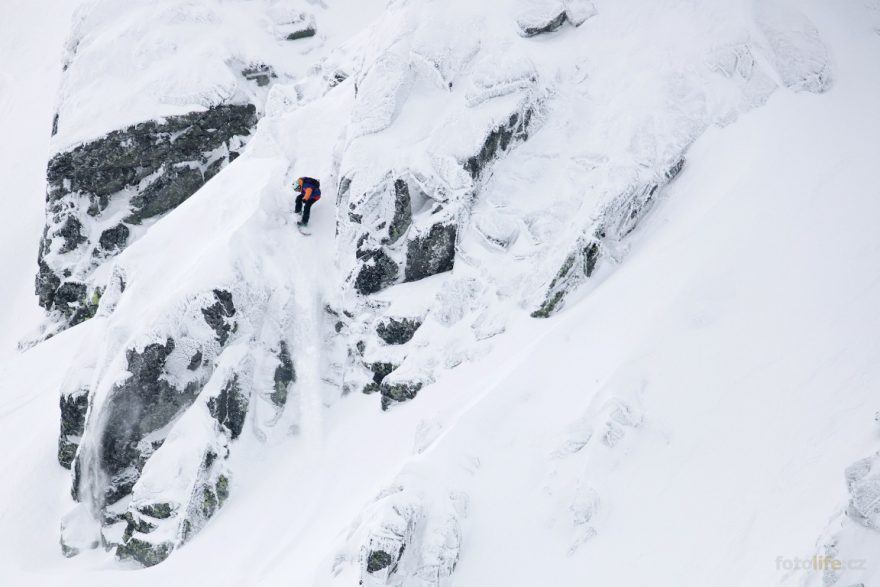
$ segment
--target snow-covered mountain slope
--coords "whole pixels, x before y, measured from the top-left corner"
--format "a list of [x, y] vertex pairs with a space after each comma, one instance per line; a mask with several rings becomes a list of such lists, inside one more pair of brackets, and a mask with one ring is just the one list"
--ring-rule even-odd
[[[31, 341], [52, 337], [2, 365], [1, 433], [6, 452], [0, 508], [0, 573], [13, 584], [430, 585], [542, 584], [703, 585], [871, 585], [878, 582], [876, 497], [877, 319], [870, 303], [878, 282], [874, 163], [878, 157], [880, 10], [870, 3], [621, 1], [300, 3], [296, 2], [89, 2], [73, 19], [49, 168], [47, 217], [37, 289], [49, 319]], [[314, 207], [311, 237], [293, 227], [291, 181], [300, 174], [320, 177], [325, 197]], [[817, 555], [861, 567], [842, 571], [791, 571], [793, 560]]]

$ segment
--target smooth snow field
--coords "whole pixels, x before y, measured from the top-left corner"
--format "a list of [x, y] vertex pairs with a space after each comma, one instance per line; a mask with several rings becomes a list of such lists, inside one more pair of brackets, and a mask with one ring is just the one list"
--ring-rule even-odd
[[[846, 468], [880, 451], [880, 2], [873, 0], [698, 1], [693, 0], [558, 2], [586, 20], [524, 41], [509, 14], [531, 14], [545, 3], [502, 0], [279, 1], [181, 0], [175, 7], [217, 15], [216, 37], [200, 36], [182, 56], [120, 72], [128, 34], [144, 34], [140, 47], [184, 46], [188, 33], [170, 25], [166, 37], [106, 1], [0, 0], [0, 586], [369, 586], [880, 587], [880, 530], [853, 521]], [[97, 546], [68, 559], [61, 553], [62, 519], [85, 543], [110, 534], [71, 497], [71, 472], [58, 464], [59, 396], [75, 377], [91, 380], [93, 419], [126, 375], [125, 350], [178, 330], [195, 332], [182, 302], [220, 285], [242, 293], [242, 325], [216, 360], [216, 374], [247, 364], [255, 382], [275, 368], [262, 343], [289, 334], [297, 377], [287, 405], [278, 412], [255, 391], [244, 431], [228, 444], [229, 497], [202, 529], [149, 569]], [[129, 281], [112, 308], [34, 345], [46, 316], [32, 293], [46, 200], [46, 164], [55, 153], [133, 123], [201, 109], [181, 92], [173, 102], [150, 93], [158, 76], [177, 92], [222, 86], [205, 60], [263, 51], [281, 76], [267, 95], [247, 95], [263, 116], [243, 153], [174, 210], [142, 226], [125, 251], [87, 275], [96, 284], [123, 270]], [[345, 288], [355, 258], [349, 211], [337, 189], [339, 177], [354, 177], [352, 194], [369, 192], [390, 170], [442, 168], [444, 181], [459, 177], [447, 168], [489, 121], [504, 120], [522, 92], [542, 120], [528, 140], [499, 155], [459, 228], [453, 270], [363, 295]], [[382, 410], [377, 395], [341, 389], [336, 349], [322, 336], [325, 307], [353, 299], [361, 309], [427, 316], [394, 377], [424, 381], [416, 397]], [[671, 152], [687, 162], [609, 258], [547, 319], [531, 317], [566, 255], [618, 188], [664, 171]], [[218, 446], [214, 421], [199, 403], [178, 417], [132, 491], [133, 503], [159, 494], [184, 500], [203, 446]], [[321, 37], [298, 53], [258, 36], [264, 8], [314, 10]], [[326, 184], [306, 237], [293, 226], [291, 180], [308, 172]], [[500, 82], [436, 82], [400, 54], [424, 55], [441, 44], [450, 59], [438, 65]], [[408, 545], [394, 573], [367, 572], [371, 544], [400, 538]], [[92, 76], [61, 67], [74, 22], [88, 26], [81, 63], [99, 63]], [[323, 59], [369, 73], [321, 93], [313, 65]], [[725, 50], [752, 46], [747, 73], [723, 74]], [[849, 568], [833, 572], [795, 566], [815, 556], [833, 556]], [[483, 230], [515, 234], [503, 252], [483, 245]], [[87, 427], [80, 450], [97, 459], [100, 434]], [[89, 4], [107, 12], [77, 22]], [[57, 110], [62, 112], [61, 132], [50, 137]], [[153, 6], [140, 0], [135, 5], [150, 19]], [[202, 394], [219, 390], [213, 374]]]

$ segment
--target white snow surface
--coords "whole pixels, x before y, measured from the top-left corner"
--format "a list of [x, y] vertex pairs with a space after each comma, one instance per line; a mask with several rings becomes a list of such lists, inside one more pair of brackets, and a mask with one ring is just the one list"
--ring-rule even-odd
[[[880, 240], [876, 163], [880, 156], [880, 4], [855, 0], [545, 2], [580, 15], [554, 33], [524, 40], [517, 27], [522, 1], [277, 2], [266, 1], [92, 2], [75, 12], [69, 2], [8, 0], [12, 17], [0, 21], [0, 128], [6, 130], [0, 157], [1, 282], [0, 294], [0, 585], [358, 585], [370, 545], [407, 546], [396, 573], [367, 575], [364, 585], [642, 585], [683, 586], [824, 585], [821, 571], [788, 572], [781, 561], [828, 553], [866, 565], [835, 577], [835, 585], [880, 585], [879, 533], [847, 518], [846, 467], [880, 450], [878, 439]], [[124, 377], [124, 353], [174, 333], [197, 338], [198, 303], [216, 287], [228, 287], [242, 301], [239, 331], [219, 356], [199, 401], [176, 421], [134, 489], [133, 500], [187, 495], [204, 446], [218, 443], [204, 405], [230, 368], [242, 366], [254, 389], [244, 434], [229, 444], [230, 498], [198, 534], [155, 568], [139, 569], [98, 548], [66, 560], [59, 549], [59, 522], [76, 518], [68, 474], [56, 461], [59, 389], [90, 379], [96, 415], [113, 384]], [[273, 65], [280, 77], [260, 102], [266, 115], [244, 154], [95, 275], [108, 283], [124, 274], [126, 291], [106, 291], [97, 317], [18, 355], [14, 343], [40, 319], [31, 289], [42, 214], [45, 162], [51, 153], [140, 120], [194, 111], [220, 100], [253, 99], [228, 65], [258, 60]], [[333, 186], [343, 176], [353, 177], [352, 194], [367, 194], [392, 170], [407, 170], [448, 190], [450, 201], [474, 188], [478, 197], [465, 209], [454, 271], [389, 288], [369, 298], [392, 313], [425, 319], [392, 375], [426, 382], [416, 398], [383, 413], [375, 396], [341, 392], [333, 348], [322, 337], [323, 306], [354, 296], [345, 283], [352, 252]], [[540, 321], [528, 315], [578, 238], [618, 194], [653, 177], [686, 152], [687, 164], [644, 221], [558, 315]], [[539, 105], [530, 139], [503, 156], [476, 186], [454, 163], [523, 103]], [[280, 337], [291, 339], [298, 380], [283, 412], [271, 406], [269, 360]], [[324, 198], [313, 208], [312, 236], [304, 237], [293, 226], [290, 180], [299, 175], [321, 176]], [[318, 37], [279, 45], [278, 35], [301, 15], [317, 24]], [[351, 76], [331, 90], [323, 83], [338, 68]], [[62, 79], [62, 61], [75, 44], [78, 56]], [[54, 108], [60, 111], [59, 135], [48, 141]], [[96, 537], [86, 522], [82, 542]]]

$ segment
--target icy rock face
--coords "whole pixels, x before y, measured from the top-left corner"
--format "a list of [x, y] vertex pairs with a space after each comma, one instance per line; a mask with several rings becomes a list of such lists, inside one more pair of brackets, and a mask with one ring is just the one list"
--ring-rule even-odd
[[537, 2], [527, 2], [528, 6], [517, 19], [517, 23], [523, 36], [528, 37], [533, 37], [541, 34], [554, 32], [568, 22], [578, 27], [597, 13], [595, 7], [590, 0], [569, 0], [565, 1], [553, 0], [542, 0]]
[[85, 427], [86, 415], [88, 407], [88, 389], [79, 389], [70, 394], [62, 394], [60, 399], [61, 421], [61, 429], [59, 437], [58, 456], [59, 463], [66, 468], [70, 468]]
[[42, 306], [61, 315], [68, 325], [76, 325], [95, 313], [97, 297], [90, 298], [88, 280], [94, 269], [128, 245], [133, 228], [147, 220], [167, 213], [189, 197], [237, 155], [256, 122], [256, 111], [254, 105], [227, 105], [159, 121], [149, 121], [112, 133], [54, 156], [48, 165], [47, 218], [39, 253], [39, 271], [36, 282], [36, 291]]
[[[423, 24], [380, 53], [381, 60], [356, 75], [356, 100], [348, 133], [352, 141], [341, 157], [338, 199], [341, 255], [353, 260], [349, 281], [359, 294], [373, 294], [399, 282], [412, 282], [453, 269], [455, 260], [455, 245], [460, 227], [466, 217], [481, 180], [492, 162], [528, 137], [544, 98], [536, 72], [521, 61], [496, 62], [497, 48], [483, 48], [473, 37], [452, 35], [441, 42]], [[458, 83], [464, 83], [468, 92], [451, 96], [453, 110], [423, 131], [428, 138], [427, 160], [415, 159], [408, 165], [392, 159], [366, 169], [361, 163], [376, 156], [368, 150], [376, 134], [395, 134], [395, 120], [411, 101], [409, 87], [428, 84], [437, 95], [447, 94]], [[418, 7], [441, 19], [451, 19], [436, 8]], [[460, 131], [461, 136], [450, 142], [447, 133]], [[409, 18], [418, 9], [402, 9]]]
[[815, 556], [822, 564], [820, 573], [812, 567], [795, 576], [804, 587], [848, 587], [860, 585], [866, 586], [874, 583], [878, 570], [877, 561], [873, 555], [880, 546], [880, 454], [875, 454], [854, 463], [847, 468], [844, 475], [849, 495], [849, 503], [843, 510], [834, 515], [826, 528], [816, 541]]
[[635, 185], [609, 203], [602, 212], [600, 219], [587, 235], [578, 238], [573, 251], [566, 258], [556, 275], [550, 283], [544, 300], [540, 307], [532, 313], [533, 317], [545, 318], [562, 308], [566, 296], [579, 285], [592, 276], [602, 256], [604, 248], [619, 243], [633, 231], [654, 205], [662, 188], [676, 177], [684, 166], [684, 159], [681, 158], [658, 177], [645, 184]]
[[770, 49], [770, 56], [774, 66], [786, 86], [795, 91], [805, 91], [813, 93], [821, 93], [830, 89], [832, 82], [831, 66], [829, 54], [814, 24], [803, 13], [774, 1], [754, 3], [756, 21], [763, 34]]
[[392, 317], [378, 325], [376, 329], [377, 334], [385, 343], [395, 345], [404, 344], [412, 339], [416, 331], [421, 325], [421, 321], [415, 319], [403, 318], [398, 319]]
[[349, 552], [357, 550], [357, 555], [349, 554], [342, 557], [360, 566], [360, 584], [367, 586], [408, 585], [423, 587], [439, 587], [449, 585], [461, 555], [462, 543], [461, 521], [467, 516], [468, 500], [465, 494], [453, 491], [429, 492], [418, 489], [419, 481], [413, 478], [407, 484], [391, 487], [378, 496], [362, 515], [362, 520], [351, 530]]
[[880, 530], [880, 453], [854, 463], [846, 469], [846, 474], [847, 487], [850, 494], [850, 502], [847, 511], [849, 517], [868, 528]]
[[[228, 454], [227, 443], [240, 435], [250, 402], [249, 390], [240, 382], [248, 368], [224, 352], [240, 319], [231, 292], [217, 288], [177, 306], [175, 324], [161, 340], [130, 346], [124, 353], [125, 374], [118, 379], [102, 377], [97, 380], [98, 391], [108, 386], [107, 392], [64, 395], [62, 401], [63, 415], [59, 459], [66, 458], [70, 450], [77, 450], [73, 468], [73, 497], [93, 510], [101, 528], [101, 541], [109, 546], [118, 546], [117, 555], [147, 565], [156, 564], [205, 524], [228, 495], [229, 476], [221, 464]], [[180, 430], [188, 421], [200, 433], [190, 436]], [[71, 549], [73, 537], [62, 533], [62, 544]], [[88, 407], [89, 418], [81, 429], [82, 417]], [[73, 441], [83, 437], [77, 448]], [[80, 530], [72, 525], [71, 534]]]

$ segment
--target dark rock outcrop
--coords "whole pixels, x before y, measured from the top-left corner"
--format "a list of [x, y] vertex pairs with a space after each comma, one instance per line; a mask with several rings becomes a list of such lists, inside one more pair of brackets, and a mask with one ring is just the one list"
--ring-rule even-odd
[[85, 304], [83, 297], [58, 295], [57, 291], [67, 281], [82, 284], [95, 264], [83, 268], [80, 255], [116, 254], [129, 244], [130, 232], [126, 225], [120, 224], [104, 230], [96, 244], [89, 241], [85, 225], [101, 221], [111, 199], [128, 203], [130, 211], [124, 222], [133, 225], [166, 213], [188, 198], [237, 154], [236, 150], [251, 132], [258, 119], [254, 105], [219, 105], [208, 110], [141, 123], [109, 133], [100, 139], [79, 145], [52, 158], [47, 167], [47, 207], [46, 225], [39, 253], [39, 268], [35, 287], [41, 306], [48, 310], [59, 310], [69, 325], [88, 317], [87, 313], [76, 311]]
[[125, 248], [130, 234], [129, 227], [121, 223], [113, 227], [103, 231], [99, 239], [100, 248], [104, 251], [109, 252], [114, 252]]
[[88, 395], [88, 389], [83, 389], [70, 395], [62, 394], [60, 401], [61, 421], [58, 448], [58, 461], [64, 467], [70, 469], [85, 427], [86, 415], [89, 403]]
[[[387, 552], [380, 550], [371, 551], [367, 557], [367, 564], [366, 569], [368, 573], [375, 573], [382, 570], [391, 567], [397, 563], [402, 555], [402, 547], [401, 550], [396, 557]], [[395, 569], [389, 569], [389, 573], [393, 573]]]
[[168, 338], [164, 344], [157, 343], [149, 344], [141, 351], [133, 349], [126, 352], [129, 377], [114, 387], [104, 408], [105, 425], [100, 435], [100, 465], [108, 480], [104, 493], [105, 503], [111, 504], [130, 492], [146, 460], [158, 446], [142, 442], [148, 434], [166, 426], [184, 409], [192, 404], [198, 394], [198, 388], [195, 384], [179, 390], [164, 378], [166, 362], [175, 347], [174, 339]]
[[315, 36], [317, 33], [316, 27], [309, 25], [294, 31], [288, 34], [286, 38], [288, 40], [296, 40], [308, 38]]
[[453, 269], [455, 257], [456, 226], [452, 224], [434, 224], [427, 234], [408, 241], [405, 274], [404, 281], [408, 282], [415, 281]]
[[392, 284], [397, 280], [399, 273], [398, 265], [380, 248], [359, 253], [359, 258], [363, 261], [354, 283], [355, 288], [360, 294], [365, 295], [377, 292]]
[[124, 221], [134, 224], [140, 224], [143, 220], [163, 214], [175, 208], [198, 190], [206, 181], [204, 174], [199, 167], [184, 163], [175, 165], [166, 165], [162, 170], [162, 174], [148, 185], [145, 189], [130, 199], [133, 211]]
[[214, 304], [202, 309], [202, 313], [207, 323], [216, 333], [217, 342], [222, 346], [226, 343], [231, 333], [236, 325], [232, 319], [236, 312], [231, 293], [224, 290], [214, 289], [213, 294], [216, 300]]
[[480, 178], [487, 167], [496, 157], [510, 148], [514, 143], [528, 140], [528, 131], [534, 115], [532, 108], [528, 108], [521, 114], [516, 112], [511, 115], [507, 122], [493, 129], [487, 136], [479, 152], [466, 160], [463, 167], [475, 180]]
[[35, 280], [35, 291], [38, 297], [39, 304], [45, 308], [53, 308], [56, 292], [61, 283], [60, 279], [48, 266], [45, 262], [40, 261], [38, 267], [38, 273]]
[[222, 426], [228, 430], [232, 439], [237, 439], [243, 430], [248, 408], [249, 398], [242, 390], [238, 377], [236, 373], [225, 385], [218, 396], [209, 400], [208, 405], [210, 413], [218, 422]]
[[520, 23], [522, 35], [526, 37], [531, 37], [556, 31], [564, 25], [568, 20], [568, 16], [565, 10], [563, 10], [557, 14], [546, 18], [539, 22], [527, 23]]
[[530, 316], [537, 318], [545, 318], [550, 316], [561, 308], [567, 295], [592, 276], [602, 258], [606, 240], [618, 242], [628, 237], [653, 207], [662, 189], [680, 173], [686, 160], [682, 157], [651, 181], [644, 184], [634, 186], [611, 202], [602, 212], [600, 220], [593, 227], [593, 232], [579, 237], [572, 251], [566, 258], [548, 286], [543, 302]]
[[275, 370], [274, 377], [274, 390], [270, 397], [273, 403], [280, 408], [286, 404], [289, 385], [296, 381], [296, 374], [287, 343], [281, 340], [278, 356], [279, 363]]
[[531, 314], [532, 317], [545, 318], [553, 314], [562, 302], [569, 289], [565, 287], [573, 272], [586, 278], [592, 277], [599, 259], [601, 248], [601, 237], [598, 233], [592, 240], [588, 240], [583, 246], [579, 246], [568, 256], [551, 282], [548, 288], [548, 294], [541, 306]]
[[273, 78], [278, 78], [271, 66], [261, 63], [246, 66], [241, 72], [244, 78], [255, 83], [260, 87], [268, 86]]
[[403, 179], [398, 179], [394, 183], [395, 203], [394, 215], [389, 226], [389, 232], [388, 243], [395, 243], [406, 231], [412, 223], [412, 215], [411, 200], [408, 185]]
[[81, 222], [74, 216], [71, 215], [66, 217], [61, 227], [53, 233], [55, 237], [59, 237], [62, 241], [61, 247], [59, 251], [60, 254], [68, 253], [74, 250], [81, 244], [87, 241], [86, 237], [82, 235], [82, 231], [83, 227]]
[[166, 118], [160, 121], [148, 121], [110, 133], [102, 138], [57, 155], [50, 161], [47, 171], [48, 188], [47, 199], [52, 204], [69, 194], [79, 193], [89, 198], [95, 215], [105, 209], [111, 196], [127, 187], [136, 187], [138, 183], [167, 166], [191, 162], [205, 162], [206, 155], [222, 146], [234, 137], [248, 135], [256, 122], [256, 108], [252, 105], [223, 105], [204, 111]]
[[417, 330], [422, 324], [420, 320], [405, 318], [391, 318], [379, 323], [376, 329], [377, 334], [386, 344], [397, 345], [404, 344], [410, 341]]
[[381, 406], [383, 410], [387, 410], [391, 405], [413, 399], [424, 385], [420, 382], [416, 381], [414, 382], [401, 382], [389, 384], [383, 382], [380, 386], [381, 400]]
[[154, 566], [164, 561], [170, 554], [173, 549], [173, 545], [166, 543], [155, 544], [135, 537], [131, 537], [117, 548], [116, 554], [119, 559], [131, 559], [136, 561], [146, 567]]

